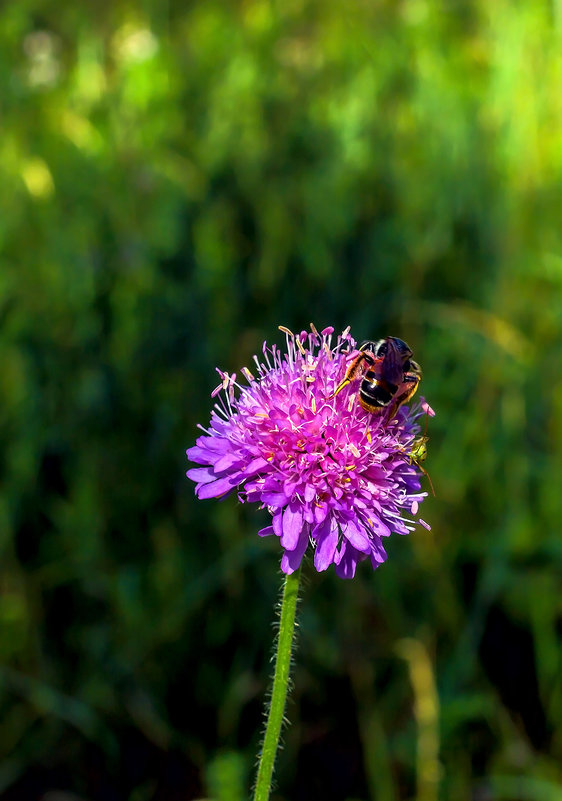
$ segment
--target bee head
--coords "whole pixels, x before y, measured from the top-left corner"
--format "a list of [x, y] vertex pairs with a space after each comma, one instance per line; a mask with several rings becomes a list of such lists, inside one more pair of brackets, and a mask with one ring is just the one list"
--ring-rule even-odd
[[388, 352], [390, 348], [402, 362], [405, 362], [414, 354], [406, 342], [399, 338], [389, 336], [376, 342], [368, 341], [362, 343], [360, 350], [365, 351], [369, 351], [373, 353], [375, 357], [384, 357]]

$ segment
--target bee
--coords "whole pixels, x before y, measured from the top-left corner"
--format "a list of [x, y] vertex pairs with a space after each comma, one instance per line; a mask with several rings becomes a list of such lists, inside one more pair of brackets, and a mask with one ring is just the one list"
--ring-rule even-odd
[[361, 407], [370, 413], [380, 415], [389, 409], [391, 418], [401, 405], [409, 400], [417, 389], [422, 374], [420, 366], [411, 358], [413, 354], [407, 343], [396, 337], [387, 337], [376, 342], [368, 341], [361, 345], [359, 355], [352, 361], [343, 380], [338, 386], [332, 396], [336, 395], [350, 383], [360, 377], [359, 400]]
[[424, 434], [414, 439], [412, 443], [409, 451], [404, 450], [404, 452], [409, 458], [411, 464], [415, 464], [424, 474], [428, 479], [433, 496], [435, 496], [435, 492], [429, 473], [421, 463], [424, 462], [427, 457], [427, 442], [430, 440], [426, 433], [429, 416], [427, 416]]
[[404, 371], [402, 381], [393, 398], [392, 405], [392, 410], [390, 416], [392, 418], [400, 406], [409, 401], [416, 392], [422, 377], [422, 371], [420, 365], [412, 359], [408, 359], [404, 366]]

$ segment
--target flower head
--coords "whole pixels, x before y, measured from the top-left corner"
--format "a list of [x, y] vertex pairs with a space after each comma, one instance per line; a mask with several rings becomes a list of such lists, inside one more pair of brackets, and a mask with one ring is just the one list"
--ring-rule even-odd
[[414, 519], [426, 493], [420, 491], [421, 471], [407, 454], [420, 429], [416, 419], [425, 414], [435, 414], [423, 400], [410, 408], [402, 406], [391, 420], [365, 412], [357, 401], [357, 383], [333, 395], [357, 349], [348, 329], [334, 340], [332, 327], [319, 332], [311, 325], [312, 332], [295, 335], [283, 328], [287, 338], [286, 352], [263, 344], [263, 361], [254, 356], [257, 367], [256, 379], [247, 368], [241, 369], [248, 386], [239, 386], [235, 376], [219, 371], [221, 383], [212, 394], [220, 399], [212, 412], [210, 425], [187, 452], [188, 459], [202, 466], [189, 470], [186, 475], [195, 482], [198, 498], [222, 497], [236, 489], [241, 502], [257, 502], [272, 515], [271, 525], [258, 532], [261, 536], [276, 535], [284, 551], [281, 561], [282, 570], [289, 574], [298, 568], [309, 543], [315, 548], [314, 565], [321, 572], [333, 563], [340, 578], [353, 578], [357, 563], [370, 557], [373, 570], [388, 558], [382, 541], [392, 533], [407, 534], [418, 524], [429, 527], [422, 519]]

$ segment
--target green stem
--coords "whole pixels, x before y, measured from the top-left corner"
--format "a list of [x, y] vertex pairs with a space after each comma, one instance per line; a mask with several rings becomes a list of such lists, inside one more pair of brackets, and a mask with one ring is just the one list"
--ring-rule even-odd
[[288, 690], [290, 671], [291, 654], [300, 577], [300, 569], [286, 576], [280, 610], [280, 623], [272, 691], [262, 750], [260, 757], [254, 797], [254, 801], [268, 801], [271, 790], [271, 784], [276, 754], [278, 748]]

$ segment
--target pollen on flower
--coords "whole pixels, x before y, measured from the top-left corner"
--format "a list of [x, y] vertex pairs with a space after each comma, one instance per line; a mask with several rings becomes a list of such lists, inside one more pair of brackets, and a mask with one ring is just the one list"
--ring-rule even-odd
[[334, 397], [334, 390], [342, 380], [356, 345], [349, 328], [335, 338], [331, 326], [319, 332], [311, 324], [311, 331], [294, 335], [288, 328], [280, 327], [286, 337], [286, 350], [264, 344], [261, 359], [254, 355], [257, 378], [245, 367], [241, 371], [248, 384], [239, 384], [234, 375], [218, 370], [222, 383], [210, 394], [217, 399], [208, 428], [187, 453], [189, 459], [199, 465], [186, 473], [195, 483], [198, 498], [222, 497], [235, 491], [242, 502], [256, 502], [271, 515], [271, 523], [257, 533], [261, 536], [277, 536], [283, 551], [280, 567], [289, 574], [298, 568], [310, 542], [314, 547], [314, 565], [321, 572], [333, 564], [339, 577], [352, 578], [358, 562], [369, 559], [374, 570], [387, 558], [383, 542], [391, 533], [408, 534], [418, 523], [429, 529], [426, 522], [415, 517], [426, 494], [420, 490], [420, 470], [407, 453], [419, 430], [419, 417], [435, 414], [423, 399], [409, 408], [403, 405], [392, 419], [371, 414], [355, 402], [358, 385], [353, 381]]

